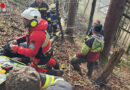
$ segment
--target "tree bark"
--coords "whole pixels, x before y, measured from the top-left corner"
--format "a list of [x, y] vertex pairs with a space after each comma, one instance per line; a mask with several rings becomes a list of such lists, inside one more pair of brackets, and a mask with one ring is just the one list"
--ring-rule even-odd
[[96, 83], [100, 85], [106, 82], [106, 80], [110, 74], [111, 74], [116, 64], [117, 65], [119, 63], [121, 58], [125, 51], [122, 47], [120, 50], [115, 52], [111, 57], [103, 71], [99, 77], [97, 78]]
[[84, 10], [83, 16], [85, 16], [86, 10], [88, 6], [89, 2], [89, 0], [88, 0]]
[[127, 0], [111, 0], [108, 12], [105, 20], [104, 29], [104, 37], [105, 35], [104, 40], [105, 42], [104, 47], [103, 54], [102, 52], [103, 57], [107, 58], [106, 59], [107, 61], [108, 57], [112, 43], [112, 42], [114, 38], [115, 33], [116, 33], [121, 19], [124, 9], [126, 1]]
[[69, 34], [67, 35], [72, 36], [73, 32], [73, 29], [76, 15], [77, 15], [78, 4], [78, 0], [70, 0], [69, 7], [69, 11], [67, 23], [67, 27], [66, 34]]
[[62, 28], [61, 22], [60, 19], [59, 6], [59, 2], [60, 1], [56, 0], [56, 10], [57, 14], [58, 18], [57, 16], [58, 20], [58, 23], [60, 28], [61, 34], [61, 38], [63, 39], [64, 38], [64, 34]]
[[88, 28], [86, 34], [88, 34], [88, 33], [93, 21], [93, 18], [96, 6], [96, 1], [98, 0], [93, 0], [91, 10], [89, 21]]
[[127, 53], [129, 56], [130, 52], [130, 43], [126, 51], [126, 55]]
[[69, 6], [69, 0], [65, 0], [65, 6], [64, 7], [65, 13], [68, 13], [69, 9], [68, 10]]

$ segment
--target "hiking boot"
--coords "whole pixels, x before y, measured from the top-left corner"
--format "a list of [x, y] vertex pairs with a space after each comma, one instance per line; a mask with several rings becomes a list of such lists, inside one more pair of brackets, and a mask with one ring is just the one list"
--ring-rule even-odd
[[75, 70], [82, 76], [83, 75], [80, 68], [78, 64], [74, 64], [71, 62], [72, 67], [73, 65], [74, 70]]
[[54, 69], [58, 69], [59, 71], [60, 67], [60, 65], [57, 61], [56, 64], [54, 67]]
[[82, 72], [78, 71], [77, 72], [82, 76], [83, 76]]
[[90, 80], [92, 75], [89, 73], [87, 73], [87, 76]]

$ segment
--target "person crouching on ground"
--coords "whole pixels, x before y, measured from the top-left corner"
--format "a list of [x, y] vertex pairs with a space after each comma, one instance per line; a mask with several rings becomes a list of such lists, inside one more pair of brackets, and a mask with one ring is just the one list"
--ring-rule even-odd
[[74, 69], [81, 75], [82, 75], [81, 68], [80, 70], [79, 64], [84, 63], [88, 62], [87, 63], [88, 72], [87, 75], [90, 79], [91, 78], [93, 70], [93, 66], [95, 62], [99, 59], [100, 53], [103, 49], [104, 45], [104, 38], [100, 33], [100, 32], [102, 29], [102, 25], [95, 25], [93, 30], [92, 31], [93, 34], [92, 37], [91, 37], [84, 42], [82, 47], [81, 52], [77, 52], [76, 55], [76, 57], [71, 60], [71, 63]]

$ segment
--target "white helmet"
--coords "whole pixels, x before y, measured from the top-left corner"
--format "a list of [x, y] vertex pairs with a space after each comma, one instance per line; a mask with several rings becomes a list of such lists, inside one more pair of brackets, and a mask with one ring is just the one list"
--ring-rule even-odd
[[28, 20], [31, 20], [36, 19], [38, 22], [39, 23], [41, 19], [41, 15], [39, 11], [37, 9], [29, 7], [28, 9], [24, 10], [22, 14], [21, 15], [22, 17]]
[[51, 4], [50, 7], [52, 8], [56, 8], [56, 5], [55, 4]]

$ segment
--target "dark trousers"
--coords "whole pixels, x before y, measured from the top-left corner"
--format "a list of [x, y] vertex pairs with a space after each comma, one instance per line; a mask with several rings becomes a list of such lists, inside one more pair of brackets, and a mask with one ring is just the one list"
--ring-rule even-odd
[[[57, 29], [57, 25], [53, 25], [50, 27], [48, 27], [47, 31], [51, 37], [54, 35], [56, 35]], [[53, 35], [52, 36], [52, 34], [53, 34]]]
[[47, 30], [47, 31], [50, 35], [52, 32], [52, 27], [48, 27]]
[[80, 57], [82, 58], [77, 57], [75, 58], [73, 58], [71, 62], [72, 66], [73, 64], [74, 69], [78, 71], [79, 72], [81, 72], [81, 70], [79, 66], [79, 64], [84, 63], [88, 62], [87, 63], [88, 72], [87, 75], [90, 79], [92, 75], [94, 62], [90, 62], [85, 59], [86, 58]]
[[57, 25], [53, 25], [53, 33], [55, 34], [57, 31]]

